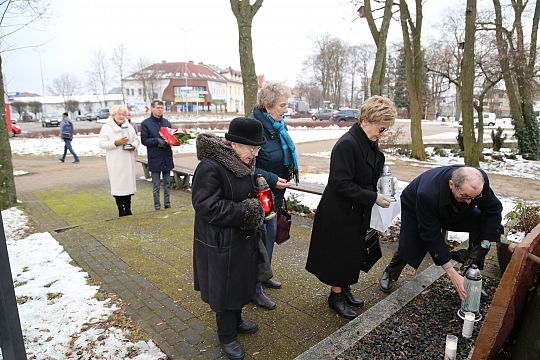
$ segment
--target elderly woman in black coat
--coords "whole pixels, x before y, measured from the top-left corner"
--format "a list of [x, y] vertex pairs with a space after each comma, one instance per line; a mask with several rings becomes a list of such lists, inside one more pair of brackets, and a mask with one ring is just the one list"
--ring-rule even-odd
[[390, 198], [377, 193], [377, 181], [381, 174], [385, 159], [378, 147], [378, 141], [395, 122], [396, 114], [395, 106], [389, 99], [379, 96], [373, 96], [362, 104], [358, 123], [354, 124], [337, 142], [332, 150], [328, 183], [318, 206], [314, 221], [306, 269], [324, 283], [331, 286], [330, 295], [328, 299], [329, 306], [339, 315], [348, 319], [353, 319], [358, 315], [350, 306], [363, 306], [363, 301], [355, 298], [351, 292], [350, 285], [357, 283], [364, 251], [363, 241], [370, 226], [371, 211], [374, 204], [384, 207], [389, 207]]
[[241, 313], [243, 306], [249, 302], [254, 292], [257, 276], [257, 243], [264, 214], [262, 206], [256, 196], [254, 186], [255, 157], [261, 145], [265, 143], [261, 124], [254, 119], [236, 118], [231, 121], [225, 140], [210, 134], [200, 134], [197, 139], [197, 155], [200, 161], [194, 174], [192, 188], [192, 203], [195, 210], [194, 241], [194, 274], [195, 290], [200, 291], [202, 300], [207, 303], [216, 314], [217, 332], [222, 349], [229, 359], [242, 359], [244, 355], [243, 350], [237, 339], [237, 333], [254, 333], [259, 329], [255, 323], [242, 319]]

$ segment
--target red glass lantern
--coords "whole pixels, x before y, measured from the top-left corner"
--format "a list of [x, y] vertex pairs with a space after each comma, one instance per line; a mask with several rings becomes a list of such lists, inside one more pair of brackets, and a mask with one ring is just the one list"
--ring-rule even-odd
[[259, 174], [255, 180], [255, 190], [258, 198], [262, 206], [265, 213], [265, 220], [269, 220], [275, 217], [276, 213], [274, 212], [274, 208], [272, 192], [263, 176]]

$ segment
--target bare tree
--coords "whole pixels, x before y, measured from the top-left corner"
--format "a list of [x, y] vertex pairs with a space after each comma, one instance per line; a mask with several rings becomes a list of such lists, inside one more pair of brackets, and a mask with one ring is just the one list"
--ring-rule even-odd
[[399, 0], [400, 14], [400, 20], [402, 31], [408, 92], [409, 93], [411, 125], [411, 157], [422, 161], [426, 159], [425, 151], [422, 136], [422, 130], [421, 126], [424, 82], [424, 67], [423, 54], [421, 46], [421, 34], [423, 17], [421, 0], [415, 0], [415, 9], [416, 11], [414, 23], [410, 14], [406, 0]]
[[328, 35], [324, 35], [315, 40], [315, 54], [309, 58], [309, 62], [312, 66], [315, 82], [321, 85], [323, 101], [331, 102], [338, 106], [340, 105], [343, 85], [344, 81], [344, 69], [347, 62], [347, 57], [348, 45], [339, 39]]
[[[389, 28], [392, 17], [392, 8], [394, 4], [393, 0], [375, 0], [374, 3], [381, 4], [379, 8], [375, 9], [372, 8], [371, 0], [365, 0], [362, 7], [359, 8], [359, 16], [366, 18], [370, 31], [377, 48], [374, 67], [371, 78], [371, 95], [382, 95], [383, 90], [384, 88], [386, 68], [386, 42]], [[377, 28], [376, 19], [373, 13], [380, 13], [383, 9], [382, 19], [380, 29]]]
[[116, 69], [117, 75], [119, 76], [119, 80], [122, 94], [123, 103], [125, 103], [125, 97], [123, 85], [123, 79], [125, 75], [127, 58], [127, 51], [124, 44], [120, 42], [113, 50], [113, 55], [111, 60], [114, 65]]
[[[7, 45], [6, 41], [9, 36], [37, 21], [47, 17], [49, 6], [49, 1], [45, 0], [5, 0], [1, 2], [0, 31], [0, 138], [0, 210], [16, 205], [17, 198], [13, 170], [11, 150], [7, 128], [5, 109], [5, 95], [1, 52], [17, 50], [14, 46]], [[22, 23], [17, 22], [18, 19], [25, 19]], [[21, 352], [24, 354], [24, 347]]]
[[240, 64], [241, 68], [244, 92], [244, 110], [245, 114], [249, 114], [252, 110], [255, 103], [258, 90], [258, 83], [253, 56], [252, 38], [251, 31], [253, 18], [262, 5], [263, 0], [257, 0], [251, 5], [249, 0], [230, 0], [231, 9], [236, 18], [238, 27], [239, 45]]
[[[502, 70], [511, 109], [516, 136], [520, 152], [525, 156], [534, 159], [540, 158], [540, 131], [538, 122], [534, 113], [532, 92], [534, 77], [537, 73], [536, 63], [538, 55], [537, 41], [538, 35], [538, 27], [540, 16], [540, 0], [533, 2], [518, 0], [511, 0], [512, 19], [507, 27], [503, 22], [503, 14], [500, 0], [492, 0], [495, 12], [495, 24], [496, 40], [500, 64]], [[524, 25], [524, 17], [530, 3], [534, 3], [534, 10], [528, 40], [526, 31], [529, 27]]]
[[30, 101], [28, 104], [30, 110], [35, 116], [37, 119], [37, 114], [42, 112], [42, 103], [38, 101]]
[[65, 108], [67, 103], [72, 97], [80, 88], [80, 83], [79, 79], [75, 76], [69, 73], [62, 73], [58, 78], [53, 79], [52, 84], [49, 88], [49, 92], [54, 95], [58, 96], [62, 96]]
[[464, 49], [461, 70], [463, 75], [462, 84], [462, 113], [464, 156], [465, 164], [475, 167], [479, 167], [479, 154], [475, 140], [474, 127], [473, 101], [475, 70], [475, 49], [476, 19], [476, 0], [467, 0], [467, 5], [465, 13], [465, 30]]
[[20, 101], [15, 101], [11, 103], [11, 107], [13, 107], [18, 114], [19, 117], [18, 120], [21, 120], [21, 117], [23, 113], [26, 109], [28, 105], [28, 103]]
[[[369, 90], [370, 78], [369, 73], [373, 66], [375, 55], [375, 47], [370, 44], [361, 44], [358, 46], [352, 46], [349, 51], [349, 60], [351, 64], [351, 106], [355, 105], [356, 101], [353, 102], [353, 94], [355, 99], [357, 99], [357, 94], [362, 94], [362, 99], [369, 97]], [[354, 85], [354, 79], [357, 72], [361, 79], [360, 86], [360, 90], [356, 92]]]
[[[109, 85], [109, 66], [105, 54], [100, 48], [94, 52], [92, 57], [90, 61], [90, 66], [88, 72], [88, 84], [90, 89], [97, 95], [101, 94], [105, 106], [107, 106], [107, 102], [105, 100], [105, 96], [107, 93], [107, 89]], [[100, 102], [101, 105], [101, 99]]]

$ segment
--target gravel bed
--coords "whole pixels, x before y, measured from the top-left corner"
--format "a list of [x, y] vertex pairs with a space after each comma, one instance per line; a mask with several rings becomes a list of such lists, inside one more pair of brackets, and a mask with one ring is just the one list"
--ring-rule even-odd
[[[461, 336], [463, 321], [456, 315], [461, 303], [448, 277], [443, 275], [417, 297], [343, 353], [335, 358], [339, 360], [348, 359], [438, 359], [444, 358], [445, 340], [446, 334], [453, 334], [458, 336], [458, 348], [457, 359], [467, 359], [483, 322], [483, 319], [475, 324], [473, 335], [471, 339], [466, 339]], [[499, 280], [484, 277], [483, 282], [484, 289], [488, 294], [490, 299], [481, 301], [481, 312], [484, 318]]]

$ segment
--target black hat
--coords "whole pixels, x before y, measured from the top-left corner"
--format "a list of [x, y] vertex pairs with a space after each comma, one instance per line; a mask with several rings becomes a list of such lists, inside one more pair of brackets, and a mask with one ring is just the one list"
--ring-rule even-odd
[[228, 131], [225, 135], [225, 138], [230, 141], [237, 143], [249, 145], [261, 145], [267, 142], [263, 135], [263, 129], [262, 124], [258, 121], [254, 119], [239, 117], [240, 118], [235, 118], [230, 122]]

